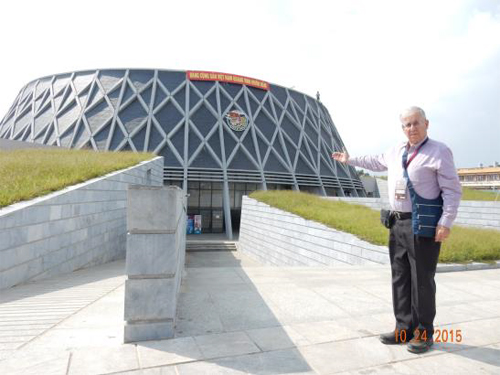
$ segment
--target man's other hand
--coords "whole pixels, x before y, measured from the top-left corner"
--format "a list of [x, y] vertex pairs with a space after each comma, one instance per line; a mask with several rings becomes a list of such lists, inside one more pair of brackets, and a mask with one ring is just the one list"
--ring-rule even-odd
[[331, 156], [333, 159], [346, 164], [349, 159], [349, 155], [346, 151], [345, 153], [339, 152], [333, 152]]
[[439, 225], [438, 225], [436, 229], [436, 233], [435, 240], [437, 242], [442, 242], [448, 238], [450, 234], [450, 229], [446, 227]]

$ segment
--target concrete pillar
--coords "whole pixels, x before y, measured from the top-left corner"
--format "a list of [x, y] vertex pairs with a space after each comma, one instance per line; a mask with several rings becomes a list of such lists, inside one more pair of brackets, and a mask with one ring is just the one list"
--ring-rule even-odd
[[186, 197], [182, 189], [175, 186], [161, 187], [139, 186], [130, 186], [128, 191], [126, 272], [128, 277], [125, 284], [125, 317], [124, 342], [166, 339], [174, 336], [175, 321], [177, 302], [185, 256], [186, 216]]

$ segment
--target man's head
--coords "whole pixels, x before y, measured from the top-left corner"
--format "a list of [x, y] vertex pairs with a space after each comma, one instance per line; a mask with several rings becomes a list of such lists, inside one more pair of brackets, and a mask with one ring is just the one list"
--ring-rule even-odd
[[400, 120], [402, 125], [403, 131], [407, 137], [410, 145], [414, 145], [424, 140], [427, 136], [427, 131], [429, 122], [426, 118], [425, 112], [419, 107], [413, 106], [404, 110], [400, 115]]

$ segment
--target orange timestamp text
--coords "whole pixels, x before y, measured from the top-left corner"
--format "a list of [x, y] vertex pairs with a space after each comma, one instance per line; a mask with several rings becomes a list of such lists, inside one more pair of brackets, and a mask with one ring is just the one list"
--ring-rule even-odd
[[[458, 343], [463, 340], [462, 331], [461, 329], [435, 329], [434, 334], [434, 342], [438, 343], [439, 342], [453, 342]], [[395, 329], [395, 338], [396, 342], [401, 342], [403, 343], [409, 341], [406, 330]], [[419, 340], [424, 341], [428, 341], [427, 331], [421, 331], [417, 329], [414, 332], [414, 337]]]

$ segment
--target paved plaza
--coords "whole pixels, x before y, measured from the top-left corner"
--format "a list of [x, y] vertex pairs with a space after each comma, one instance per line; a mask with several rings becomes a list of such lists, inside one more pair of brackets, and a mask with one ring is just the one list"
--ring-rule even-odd
[[[448, 343], [436, 343], [431, 351], [422, 355], [409, 354], [404, 345], [386, 346], [379, 343], [377, 335], [393, 328], [389, 266], [317, 268], [280, 268], [263, 266], [237, 252], [188, 252], [178, 311], [176, 339], [123, 345], [124, 260], [1, 291], [0, 298], [0, 374], [331, 374], [500, 374], [500, 269], [440, 273], [436, 275], [438, 308], [436, 320], [437, 328], [448, 334]], [[450, 333], [461, 332], [462, 342], [451, 342]]]

